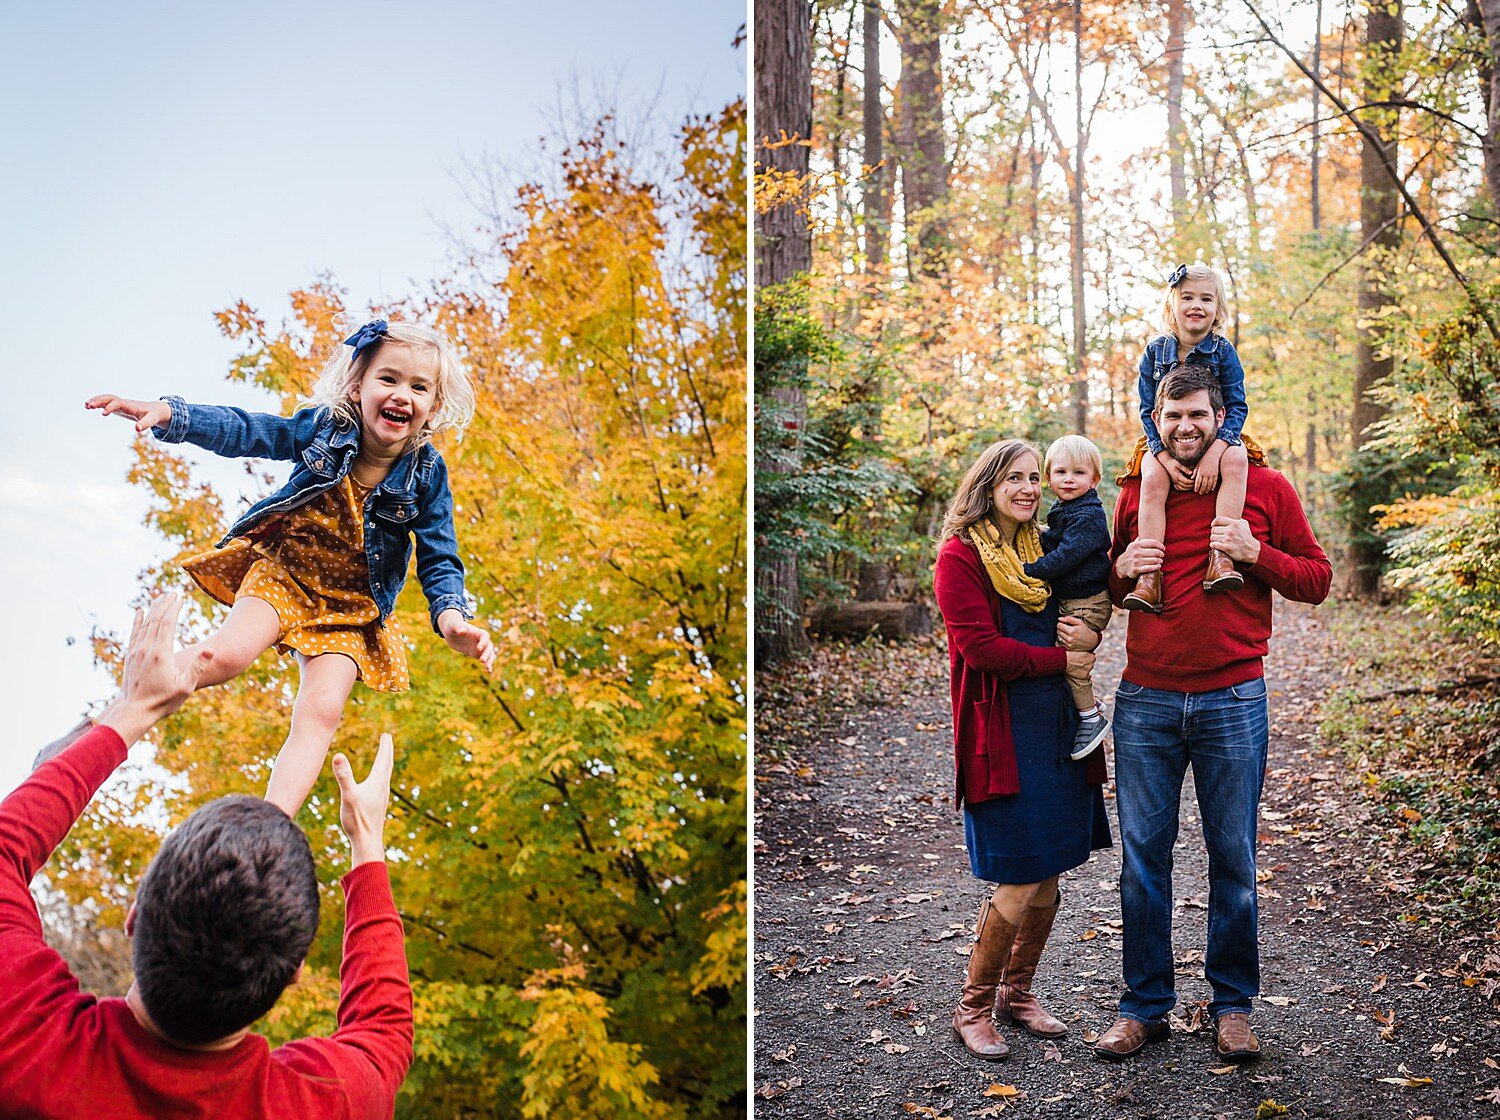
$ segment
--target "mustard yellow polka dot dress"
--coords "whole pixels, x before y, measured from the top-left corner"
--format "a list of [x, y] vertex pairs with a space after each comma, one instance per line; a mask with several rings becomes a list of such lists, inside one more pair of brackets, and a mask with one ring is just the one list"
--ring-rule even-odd
[[308, 656], [337, 652], [348, 656], [358, 666], [358, 678], [375, 691], [398, 692], [410, 688], [405, 647], [394, 615], [379, 625], [379, 610], [370, 593], [368, 568], [364, 550], [363, 507], [374, 488], [363, 486], [350, 475], [300, 507], [271, 517], [223, 548], [185, 559], [183, 568], [205, 592], [221, 603], [232, 604], [242, 595], [264, 599], [275, 609], [282, 627], [276, 648], [284, 654], [294, 650]]

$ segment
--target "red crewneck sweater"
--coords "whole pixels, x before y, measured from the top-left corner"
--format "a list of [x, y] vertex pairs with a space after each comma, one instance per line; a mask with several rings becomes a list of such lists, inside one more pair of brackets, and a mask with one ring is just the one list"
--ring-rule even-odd
[[40, 917], [27, 885], [100, 786], [126, 757], [126, 745], [112, 729], [99, 726], [40, 768], [0, 804], [0, 957], [5, 975], [0, 985], [0, 1116], [8, 1120], [70, 1118], [89, 1120], [234, 1120], [392, 1117], [395, 1097], [412, 1058], [412, 1006], [402, 932], [384, 863], [365, 864], [343, 878], [347, 910], [337, 1031], [330, 1037], [302, 1039], [272, 1050], [264, 1038], [251, 1034], [229, 1050], [202, 1053], [173, 1047], [142, 1028], [123, 999], [101, 999], [82, 993], [62, 957], [44, 942]]
[[[1333, 571], [1309, 524], [1294, 487], [1274, 469], [1250, 465], [1244, 516], [1262, 549], [1256, 565], [1235, 565], [1247, 577], [1242, 588], [1208, 595], [1200, 586], [1207, 567], [1209, 534], [1215, 514], [1216, 493], [1172, 492], [1168, 498], [1164, 575], [1165, 610], [1159, 615], [1131, 611], [1127, 633], [1127, 663], [1122, 679], [1144, 687], [1189, 693], [1213, 691], [1260, 677], [1272, 627], [1272, 590], [1293, 601], [1322, 603], [1329, 591]], [[1123, 482], [1115, 509], [1112, 561], [1138, 536], [1139, 478]], [[1135, 583], [1118, 578], [1111, 565], [1110, 592], [1117, 606]]]

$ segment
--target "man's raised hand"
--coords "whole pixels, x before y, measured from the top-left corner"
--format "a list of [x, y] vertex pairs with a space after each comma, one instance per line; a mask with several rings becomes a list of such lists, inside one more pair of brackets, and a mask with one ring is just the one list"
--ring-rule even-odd
[[157, 722], [176, 711], [196, 689], [199, 679], [213, 657], [212, 650], [204, 649], [184, 667], [178, 668], [174, 654], [174, 636], [182, 599], [174, 593], [157, 597], [145, 610], [137, 608], [125, 651], [120, 695], [101, 712], [97, 722], [113, 728], [128, 745], [134, 743]]
[[392, 736], [387, 732], [381, 736], [375, 758], [365, 781], [356, 783], [349, 761], [343, 753], [336, 753], [333, 759], [333, 771], [340, 790], [340, 820], [351, 846], [351, 868], [370, 862], [383, 861], [385, 857], [383, 831], [389, 799], [391, 775], [393, 771], [394, 751]]

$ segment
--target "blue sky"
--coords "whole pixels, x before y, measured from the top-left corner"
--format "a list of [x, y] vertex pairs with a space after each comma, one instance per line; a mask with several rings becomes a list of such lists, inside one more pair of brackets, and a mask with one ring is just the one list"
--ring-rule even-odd
[[[0, 443], [0, 603], [8, 638], [0, 647], [8, 732], [0, 742], [0, 794], [23, 779], [33, 752], [113, 687], [93, 666], [86, 639], [93, 625], [122, 632], [141, 569], [166, 555], [166, 543], [142, 526], [145, 498], [123, 480], [131, 460], [129, 424], [83, 412], [82, 401], [97, 391], [266, 407], [254, 391], [223, 381], [234, 346], [217, 332], [212, 313], [242, 298], [273, 324], [289, 315], [288, 292], [326, 273], [347, 289], [353, 309], [421, 290], [443, 270], [454, 245], [448, 230], [467, 231], [481, 220], [466, 196], [465, 168], [482, 164], [524, 171], [540, 165], [539, 142], [581, 90], [605, 90], [637, 110], [650, 103], [667, 136], [687, 113], [714, 111], [745, 91], [746, 54], [731, 43], [746, 18], [744, 3], [685, 0], [629, 5], [587, 0], [551, 4], [473, 3], [43, 4], [0, 4], [0, 262], [0, 380], [9, 406]], [[194, 454], [200, 477], [218, 483], [232, 513], [244, 477], [238, 464]]]

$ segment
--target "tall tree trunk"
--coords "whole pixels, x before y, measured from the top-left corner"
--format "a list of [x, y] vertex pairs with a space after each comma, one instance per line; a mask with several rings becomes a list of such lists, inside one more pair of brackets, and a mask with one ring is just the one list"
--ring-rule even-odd
[[[1369, 397], [1370, 388], [1394, 369], [1384, 324], [1384, 312], [1393, 302], [1386, 276], [1399, 235], [1396, 221], [1399, 203], [1398, 191], [1382, 160], [1382, 153], [1393, 165], [1398, 153], [1399, 109], [1365, 110], [1364, 119], [1377, 139], [1364, 135], [1361, 146], [1361, 231], [1365, 237], [1375, 234], [1363, 260], [1358, 295], [1358, 330], [1356, 346], [1352, 419], [1352, 447], [1357, 452], [1367, 440], [1367, 429], [1384, 414], [1384, 408]], [[1361, 97], [1366, 104], [1388, 101], [1400, 95], [1394, 57], [1401, 47], [1404, 31], [1401, 3], [1373, 0], [1366, 5], [1365, 51], [1367, 72]], [[1350, 592], [1362, 598], [1378, 597], [1384, 545], [1367, 537], [1371, 517], [1366, 500], [1356, 488], [1352, 512], [1354, 541], [1350, 581]]]
[[1079, 434], [1087, 434], [1088, 404], [1086, 317], [1084, 279], [1084, 188], [1086, 136], [1084, 130], [1081, 0], [1072, 0], [1075, 59], [1075, 139], [1073, 172], [1070, 183], [1070, 267], [1073, 349], [1071, 358], [1073, 430]]
[[[806, 177], [812, 122], [811, 50], [812, 13], [810, 0], [761, 0], [755, 9], [755, 123], [757, 171], [776, 170]], [[811, 652], [803, 624], [799, 564], [796, 554], [762, 550], [757, 553], [755, 587], [756, 661], [767, 665]], [[760, 288], [780, 283], [807, 271], [811, 262], [811, 235], [799, 204], [786, 204], [756, 215], [756, 280]], [[802, 465], [806, 401], [801, 379], [780, 380], [763, 391], [768, 404], [781, 418], [779, 437], [756, 447], [756, 469], [767, 474], [796, 472]], [[780, 144], [782, 135], [802, 142]]]
[[863, 162], [870, 170], [866, 171], [864, 203], [865, 246], [867, 266], [874, 271], [885, 261], [887, 232], [884, 196], [886, 169], [882, 167], [885, 119], [881, 101], [881, 78], [879, 48], [881, 17], [879, 0], [864, 0], [863, 45], [864, 49], [863, 100]]
[[1186, 0], [1168, 0], [1168, 35], [1166, 47], [1169, 173], [1174, 239], [1181, 236], [1186, 220], [1185, 146], [1186, 138], [1182, 114], [1184, 83], [1183, 57], [1186, 19]]
[[1500, 215], [1500, 0], [1469, 0], [1469, 16], [1474, 25], [1483, 32], [1483, 41], [1478, 70], [1486, 112], [1486, 122], [1482, 145], [1485, 180], [1493, 215]]
[[914, 239], [913, 271], [925, 277], [939, 277], [946, 269], [947, 246], [946, 231], [941, 210], [948, 193], [948, 172], [944, 148], [940, 38], [943, 22], [941, 0], [895, 0], [900, 19], [897, 35], [901, 53], [901, 118], [903, 138], [901, 166], [909, 238]]
[[1314, 79], [1312, 83], [1311, 98], [1310, 202], [1311, 228], [1315, 233], [1321, 229], [1320, 189], [1320, 95], [1317, 83], [1321, 74], [1322, 8], [1322, 0], [1318, 0], [1316, 7], [1315, 34], [1311, 66]]
[[[882, 267], [885, 257], [886, 230], [883, 198], [885, 168], [877, 168], [883, 158], [885, 118], [881, 102], [880, 39], [881, 16], [879, 0], [863, 0], [863, 120], [864, 162], [866, 166], [864, 220], [867, 271], [876, 272]], [[891, 565], [884, 558], [860, 561], [856, 582], [856, 600], [874, 601], [886, 599], [891, 583]], [[883, 388], [877, 384], [873, 394], [875, 411], [870, 423], [875, 430], [880, 430]]]
[[[1321, 78], [1322, 0], [1316, 0], [1315, 33], [1311, 65], [1314, 77], [1312, 83], [1310, 169], [1310, 222], [1312, 231], [1317, 234], [1321, 228], [1320, 191], [1320, 96], [1317, 83]], [[1305, 436], [1305, 466], [1309, 475], [1316, 470], [1317, 452], [1316, 390], [1314, 381], [1309, 378], [1307, 386], [1307, 420]]]

